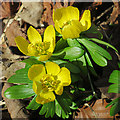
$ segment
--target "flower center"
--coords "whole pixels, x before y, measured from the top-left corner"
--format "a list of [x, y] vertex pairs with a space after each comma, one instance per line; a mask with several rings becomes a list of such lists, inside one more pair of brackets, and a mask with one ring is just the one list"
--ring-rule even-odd
[[60, 82], [61, 81], [57, 80], [57, 76], [52, 76], [47, 74], [47, 75], [44, 76], [43, 79], [40, 80], [42, 84], [43, 88], [46, 88], [50, 91], [55, 91], [58, 86]]
[[49, 54], [48, 53], [47, 49], [48, 50], [50, 46], [50, 43], [48, 42], [43, 42], [41, 43], [36, 43], [35, 45], [31, 44], [29, 44], [28, 49], [28, 53], [29, 53], [36, 56], [45, 55]]

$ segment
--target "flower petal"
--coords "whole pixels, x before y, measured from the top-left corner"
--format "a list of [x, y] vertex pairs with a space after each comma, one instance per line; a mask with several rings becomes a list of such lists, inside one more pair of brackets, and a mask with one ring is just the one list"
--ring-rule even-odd
[[84, 27], [83, 31], [88, 30], [91, 26], [91, 15], [90, 10], [85, 10], [80, 21], [80, 22], [83, 26]]
[[32, 65], [30, 69], [29, 67], [28, 74], [28, 78], [31, 80], [36, 81], [40, 81], [40, 80], [43, 76], [44, 75], [46, 74], [45, 67], [41, 64], [34, 64], [36, 65]]
[[53, 13], [53, 18], [54, 22], [58, 21], [59, 23], [59, 27], [62, 28], [65, 23], [72, 20], [79, 20], [79, 12], [78, 8], [70, 6], [68, 7], [65, 8], [65, 7], [58, 9], [54, 10]]
[[61, 85], [59, 85], [55, 91], [56, 94], [58, 95], [62, 95], [63, 91], [63, 86]]
[[55, 100], [55, 96], [53, 92], [48, 91], [44, 91], [44, 90], [37, 96], [36, 101], [36, 102], [40, 104], [44, 104]]
[[40, 94], [41, 90], [42, 90], [42, 86], [41, 82], [35, 81], [33, 81], [33, 90], [37, 95]]
[[51, 62], [46, 62], [45, 64], [47, 72], [47, 74], [53, 75], [57, 75], [60, 71], [60, 69], [59, 65], [55, 64], [57, 63]]
[[59, 22], [57, 20], [55, 23], [55, 27], [56, 31], [60, 33], [60, 35], [62, 31], [59, 26]]
[[15, 41], [18, 48], [23, 54], [28, 55], [28, 50], [27, 52], [28, 48], [29, 42], [24, 38], [20, 36], [19, 36], [15, 38]]
[[60, 72], [57, 76], [58, 78], [58, 80], [60, 80], [62, 85], [65, 86], [67, 86], [71, 84], [71, 79], [70, 72], [66, 67], [62, 67]]
[[46, 61], [50, 58], [52, 54], [50, 53], [46, 54], [48, 55], [40, 55], [39, 60], [40, 61]]
[[71, 22], [71, 23], [65, 26], [64, 27], [61, 34], [63, 35], [63, 39], [71, 38], [75, 38], [79, 37], [79, 33], [80, 34], [82, 30], [82, 26], [80, 22], [78, 20], [74, 20], [72, 21]]
[[30, 26], [28, 30], [27, 31], [28, 38], [29, 40], [32, 44], [41, 43], [42, 41], [41, 35], [39, 33], [36, 29], [31, 26]]
[[55, 31], [53, 26], [51, 25], [49, 25], [46, 29], [44, 33], [44, 38], [43, 42], [47, 42], [50, 43], [50, 46], [48, 50], [46, 50], [52, 53], [54, 51], [55, 45]]

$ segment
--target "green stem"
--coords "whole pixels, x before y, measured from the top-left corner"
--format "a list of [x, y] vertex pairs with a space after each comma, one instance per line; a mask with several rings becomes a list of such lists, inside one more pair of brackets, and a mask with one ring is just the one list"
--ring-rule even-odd
[[53, 53], [52, 56], [58, 56], [64, 53], [64, 50], [62, 50], [62, 51], [57, 53]]
[[85, 55], [84, 55], [87, 67], [88, 71], [88, 77], [92, 91], [93, 91], [93, 95], [98, 99], [98, 97], [96, 95], [92, 82], [90, 75], [88, 64], [87, 60]]

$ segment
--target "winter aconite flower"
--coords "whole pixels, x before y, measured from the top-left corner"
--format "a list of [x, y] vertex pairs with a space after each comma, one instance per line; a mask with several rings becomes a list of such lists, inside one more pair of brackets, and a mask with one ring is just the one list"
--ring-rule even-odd
[[83, 31], [84, 31], [88, 30], [91, 26], [91, 15], [89, 10], [85, 10], [83, 14], [81, 19], [79, 21], [79, 12], [78, 8], [70, 6], [69, 7], [57, 9], [55, 10], [53, 10], [53, 22], [54, 20], [56, 30], [61, 34], [62, 34], [63, 38], [64, 39], [71, 38], [75, 38], [79, 37], [79, 34]]
[[33, 81], [33, 89], [34, 91], [37, 95], [36, 102], [40, 104], [42, 104], [50, 102], [55, 100], [55, 96], [54, 91], [57, 95], [61, 95], [63, 92], [63, 86], [69, 86], [71, 83], [70, 71], [65, 67], [60, 68], [56, 63], [52, 62], [46, 62], [45, 67], [43, 66], [45, 65], [40, 64], [36, 64], [31, 67], [28, 72], [28, 75], [29, 79]]
[[29, 28], [27, 31], [27, 36], [28, 34], [29, 43], [27, 40], [20, 36], [16, 37], [15, 40], [17, 46], [22, 53], [29, 56], [34, 56], [39, 57], [40, 62], [41, 61], [45, 61], [49, 59], [53, 52], [55, 47], [55, 31], [53, 26], [51, 25], [47, 27], [44, 33], [44, 37], [43, 42], [41, 36], [38, 31], [31, 26]]

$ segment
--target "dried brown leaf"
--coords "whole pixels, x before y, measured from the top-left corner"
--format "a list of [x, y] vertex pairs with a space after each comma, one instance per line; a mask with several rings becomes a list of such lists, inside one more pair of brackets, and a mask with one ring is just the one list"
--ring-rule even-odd
[[18, 22], [17, 21], [13, 21], [13, 23], [7, 28], [6, 33], [6, 34], [8, 41], [9, 46], [16, 46], [15, 41], [15, 37], [20, 36], [24, 37], [25, 39], [26, 37], [25, 32], [24, 34], [20, 27]]
[[10, 11], [10, 2], [4, 2], [0, 3], [0, 19], [2, 19], [10, 16], [11, 12]]
[[24, 2], [22, 3], [24, 7], [22, 12], [18, 13], [18, 17], [19, 16], [26, 22], [34, 26], [34, 27], [38, 27], [40, 24], [41, 15], [43, 11], [43, 7], [42, 2]]
[[85, 107], [84, 105], [84, 107], [79, 109], [80, 112], [77, 112], [77, 114], [79, 115], [75, 116], [75, 120], [79, 120], [80, 119], [81, 120], [81, 118], [93, 120], [91, 119], [96, 118], [106, 118], [106, 120], [109, 120], [111, 118], [115, 118], [112, 116], [110, 116], [110, 108], [112, 107], [105, 108], [105, 107], [108, 103], [104, 100], [100, 99], [98, 100], [93, 104], [90, 105], [90, 107]]

